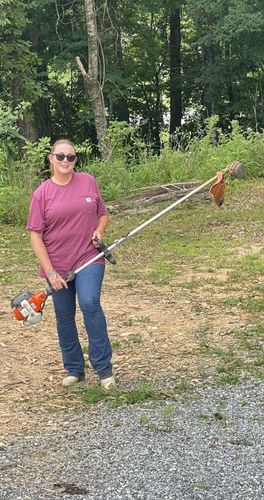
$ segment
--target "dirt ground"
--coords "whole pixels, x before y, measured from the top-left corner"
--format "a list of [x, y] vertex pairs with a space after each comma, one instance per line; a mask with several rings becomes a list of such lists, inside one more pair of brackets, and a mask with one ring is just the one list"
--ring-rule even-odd
[[[113, 362], [114, 369], [120, 388], [125, 389], [136, 386], [140, 378], [146, 379], [157, 386], [170, 390], [181, 380], [187, 378], [191, 383], [195, 383], [203, 378], [206, 369], [207, 380], [214, 368], [214, 361], [211, 357], [208, 365], [201, 353], [201, 341], [205, 332], [209, 331], [210, 341], [223, 347], [228, 346], [232, 341], [231, 332], [245, 325], [247, 321], [235, 307], [224, 307], [220, 315], [217, 300], [223, 297], [223, 290], [208, 287], [196, 290], [169, 285], [163, 286], [147, 284], [129, 287], [128, 283], [115, 280], [110, 273], [106, 273], [102, 302], [108, 320], [109, 334], [114, 345]], [[14, 295], [15, 287], [4, 287], [2, 295], [6, 299], [1, 303], [0, 315], [2, 324], [0, 334], [0, 403], [1, 429], [0, 442], [5, 443], [12, 441], [21, 433], [32, 432], [37, 428], [52, 425], [54, 415], [82, 408], [82, 404], [77, 397], [68, 390], [61, 387], [61, 381], [64, 375], [55, 328], [52, 301], [48, 298], [44, 311], [44, 319], [36, 325], [29, 328], [24, 327], [11, 316], [9, 299]], [[187, 268], [181, 275], [180, 281], [185, 283], [194, 279], [209, 277], [205, 274], [194, 275]], [[86, 385], [93, 385], [99, 383], [87, 360]], [[82, 346], [86, 346], [86, 334], [82, 325], [80, 313], [78, 313], [78, 324]], [[225, 280], [227, 273], [224, 269], [214, 277]], [[39, 292], [39, 280], [33, 283], [31, 289]]]

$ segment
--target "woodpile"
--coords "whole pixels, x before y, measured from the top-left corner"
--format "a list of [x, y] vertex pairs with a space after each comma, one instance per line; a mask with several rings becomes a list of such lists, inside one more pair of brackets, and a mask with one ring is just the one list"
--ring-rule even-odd
[[[116, 209], [125, 209], [137, 206], [145, 206], [160, 202], [179, 199], [192, 191], [204, 183], [198, 179], [193, 181], [173, 183], [163, 185], [153, 186], [146, 188], [141, 188], [145, 190], [139, 193], [114, 202], [111, 206]], [[191, 197], [190, 200], [195, 201], [210, 198], [208, 192], [208, 187], [205, 188]]]

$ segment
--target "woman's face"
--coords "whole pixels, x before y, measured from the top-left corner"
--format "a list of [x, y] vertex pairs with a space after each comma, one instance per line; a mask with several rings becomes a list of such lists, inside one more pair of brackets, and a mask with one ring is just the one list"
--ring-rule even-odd
[[49, 156], [49, 160], [54, 170], [54, 175], [59, 174], [59, 175], [63, 174], [66, 175], [72, 172], [76, 163], [77, 159], [75, 149], [70, 145], [66, 143], [64, 144], [57, 144], [54, 150]]

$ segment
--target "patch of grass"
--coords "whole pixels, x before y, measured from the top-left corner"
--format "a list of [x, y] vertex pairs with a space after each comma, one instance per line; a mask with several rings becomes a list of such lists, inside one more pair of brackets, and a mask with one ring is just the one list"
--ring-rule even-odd
[[198, 418], [202, 421], [206, 423], [209, 421], [209, 416], [207, 415], [202, 412], [199, 412], [196, 414], [197, 418]]
[[198, 482], [197, 482], [195, 486], [197, 488], [200, 490], [205, 491], [209, 489], [209, 485], [206, 483], [202, 481]]
[[173, 391], [176, 396], [180, 396], [184, 394], [188, 391], [190, 390], [190, 388], [187, 380], [186, 379], [182, 379], [174, 386], [174, 390]]
[[82, 350], [83, 354], [87, 354], [88, 352], [88, 346], [86, 345], [82, 345]]
[[16, 227], [16, 228], [9, 226], [0, 226], [0, 283], [9, 285], [14, 283], [17, 284], [23, 283], [26, 287], [28, 282], [29, 284], [33, 273], [37, 274], [38, 264], [30, 248], [29, 237], [24, 227]]
[[262, 297], [258, 298], [253, 298], [231, 297], [227, 297], [222, 300], [222, 304], [226, 306], [233, 307], [240, 307], [244, 310], [246, 310], [250, 312], [263, 312], [264, 310], [264, 300]]
[[143, 315], [141, 316], [140, 317], [136, 319], [136, 322], [140, 324], [150, 324], [152, 322], [150, 318], [146, 316]]
[[264, 365], [264, 352], [262, 352], [262, 353], [258, 355], [253, 359], [252, 366], [255, 367], [263, 367]]
[[142, 415], [139, 421], [140, 425], [146, 428], [151, 431], [156, 431], [157, 429], [157, 424], [153, 422], [150, 418], [145, 415]]
[[156, 262], [153, 270], [148, 274], [148, 278], [152, 283], [157, 284], [166, 284], [170, 283], [172, 276], [172, 265], [168, 263], [162, 262]]
[[260, 324], [254, 324], [247, 328], [242, 331], [245, 335], [250, 334], [248, 335], [253, 335], [258, 338], [263, 339], [264, 339], [264, 324], [262, 323]]
[[246, 438], [234, 438], [229, 440], [229, 443], [235, 446], [254, 446], [255, 443]]
[[[176, 400], [188, 390], [188, 386], [185, 380], [180, 381], [171, 392], [165, 392], [152, 386], [147, 380], [141, 380], [137, 388], [129, 390], [122, 390], [117, 389], [107, 393], [102, 390], [100, 386], [85, 387], [85, 385], [80, 385], [71, 387], [70, 390], [74, 393], [80, 396], [84, 403], [89, 404], [96, 404], [102, 401], [107, 402], [111, 407], [115, 408], [119, 406], [139, 404], [145, 401], [163, 401], [166, 399]], [[167, 406], [169, 407], [163, 412], [164, 422], [167, 418], [169, 419], [174, 408], [173, 404]]]
[[251, 377], [262, 380], [264, 379], [264, 373], [263, 366], [259, 367], [261, 368], [251, 366], [250, 370], [249, 371]]
[[205, 311], [207, 311], [205, 310], [207, 309], [202, 306], [198, 304], [197, 304], [193, 306], [192, 305], [191, 311], [197, 314], [203, 313]]
[[106, 393], [98, 386], [87, 387], [83, 386], [73, 387], [72, 390], [75, 393], [79, 394], [84, 403], [89, 404], [95, 404], [101, 401], [105, 401], [109, 403], [111, 407], [115, 408], [119, 406], [138, 404], [147, 400], [151, 400], [156, 401], [164, 399], [165, 395], [154, 388], [152, 385], [145, 381], [140, 383], [138, 388], [127, 391], [119, 390], [114, 390], [110, 392]]
[[194, 280], [193, 281], [183, 282], [184, 283], [175, 284], [175, 286], [178, 286], [180, 288], [190, 290], [194, 290], [200, 287], [201, 286], [201, 282]]
[[122, 345], [120, 340], [117, 340], [115, 339], [111, 341], [111, 345], [113, 349], [113, 350], [117, 350], [122, 347], [120, 346]]
[[230, 296], [232, 297], [226, 297], [223, 299], [222, 299], [221, 303], [225, 306], [233, 307], [237, 307], [241, 304], [242, 300], [241, 298], [237, 297]]
[[200, 351], [203, 355], [216, 357], [218, 361], [216, 369], [218, 376], [218, 384], [223, 385], [237, 384], [246, 376], [252, 376], [256, 378], [264, 379], [264, 372], [263, 368], [264, 364], [263, 343], [264, 327], [262, 324], [256, 324], [244, 329], [238, 330], [234, 332], [233, 337], [236, 342], [232, 348], [224, 349], [218, 346], [210, 345], [207, 340], [202, 340], [200, 343]]
[[247, 328], [234, 331], [234, 337], [239, 341], [240, 345], [243, 349], [247, 349], [249, 351], [259, 351], [263, 349], [264, 335], [264, 327], [261, 323], [261, 325], [253, 325]]
[[218, 382], [218, 384], [222, 386], [229, 385], [236, 385], [240, 382], [240, 378], [238, 374], [236, 373], [229, 372], [225, 373], [219, 377]]
[[244, 281], [248, 280], [251, 281], [255, 277], [264, 276], [264, 254], [260, 250], [258, 254], [251, 255], [247, 255], [239, 259], [235, 259], [233, 266], [234, 269], [229, 273], [228, 278], [228, 283], [241, 283], [242, 279]]
[[150, 418], [143, 414], [140, 418], [140, 425], [141, 425], [147, 428], [148, 430], [158, 432], [156, 431], [169, 432], [172, 430], [174, 422], [173, 421], [173, 417], [175, 410], [175, 405], [170, 403], [166, 405], [161, 409], [161, 421], [157, 422], [153, 422]]
[[241, 301], [241, 307], [246, 310], [250, 312], [263, 312], [264, 310], [264, 298], [250, 298]]
[[115, 350], [128, 349], [132, 348], [136, 345], [142, 343], [142, 337], [139, 335], [132, 335], [125, 339], [115, 339], [111, 341], [112, 348]]
[[163, 244], [163, 249], [165, 252], [172, 251], [175, 256], [187, 259], [194, 259], [198, 258], [204, 262], [219, 256], [221, 255], [229, 254], [231, 248], [227, 248], [221, 237], [215, 234], [207, 234], [201, 223], [198, 223], [200, 227], [196, 228], [196, 234], [192, 234], [193, 227], [190, 228], [190, 234], [184, 238], [170, 238], [167, 242]]
[[214, 346], [210, 345], [205, 341], [201, 341], [200, 344], [200, 352], [203, 354], [221, 357], [223, 357], [227, 359], [232, 359], [233, 356], [232, 351], [227, 351], [222, 348], [218, 346]]

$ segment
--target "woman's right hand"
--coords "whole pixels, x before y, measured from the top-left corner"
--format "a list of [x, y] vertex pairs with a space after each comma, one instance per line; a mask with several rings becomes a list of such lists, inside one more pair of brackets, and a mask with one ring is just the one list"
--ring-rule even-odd
[[49, 272], [48, 271], [47, 276], [48, 280], [53, 290], [57, 291], [63, 288], [68, 288], [68, 286], [67, 282], [60, 276], [61, 275], [54, 270]]

